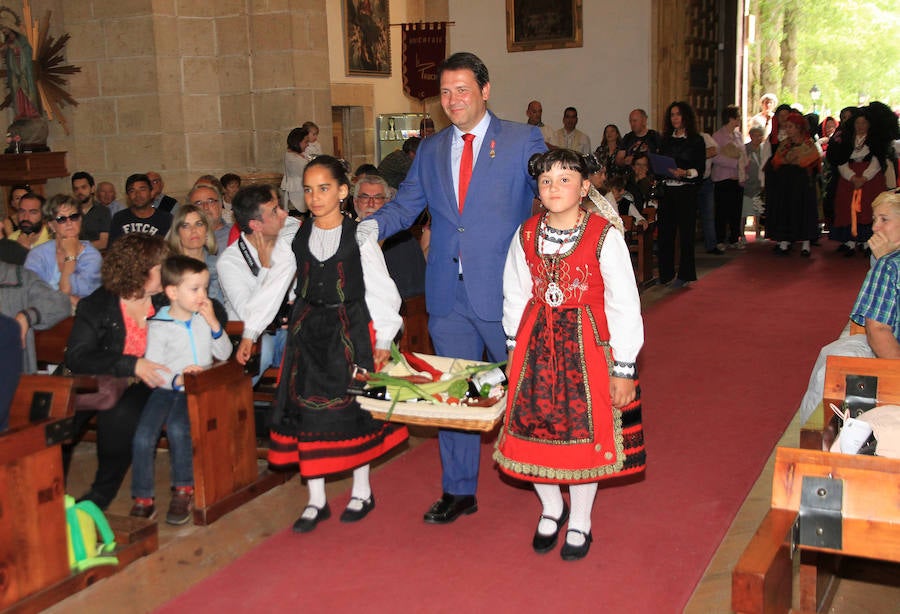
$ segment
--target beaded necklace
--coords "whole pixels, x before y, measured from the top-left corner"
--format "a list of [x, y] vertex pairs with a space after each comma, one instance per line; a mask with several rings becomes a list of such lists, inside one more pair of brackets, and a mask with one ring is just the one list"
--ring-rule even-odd
[[[565, 301], [565, 294], [560, 285], [561, 270], [560, 255], [563, 245], [572, 241], [580, 229], [584, 212], [579, 210], [579, 216], [573, 228], [562, 230], [549, 227], [546, 223], [546, 213], [541, 219], [538, 237], [538, 250], [543, 266], [545, 274], [546, 288], [544, 294], [544, 301], [551, 307], [559, 307]], [[558, 243], [558, 248], [554, 254], [544, 254], [544, 242]]]

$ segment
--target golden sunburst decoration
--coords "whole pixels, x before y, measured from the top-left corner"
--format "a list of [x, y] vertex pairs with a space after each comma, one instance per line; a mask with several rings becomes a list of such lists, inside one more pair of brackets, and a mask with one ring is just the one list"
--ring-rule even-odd
[[[64, 105], [77, 106], [77, 101], [68, 93], [66, 76], [81, 72], [80, 67], [65, 63], [64, 52], [65, 47], [70, 38], [68, 32], [57, 38], [49, 36], [49, 23], [52, 11], [46, 11], [40, 21], [32, 21], [30, 3], [24, 0], [21, 21], [11, 9], [4, 6], [0, 7], [0, 27], [6, 28], [24, 35], [32, 49], [32, 59], [35, 85], [39, 95], [43, 112], [48, 119], [58, 121], [68, 136], [69, 130], [61, 109]], [[0, 109], [5, 109], [14, 104], [14, 93], [10, 90], [0, 105]], [[7, 80], [7, 69], [4, 64], [0, 72], [0, 77]]]

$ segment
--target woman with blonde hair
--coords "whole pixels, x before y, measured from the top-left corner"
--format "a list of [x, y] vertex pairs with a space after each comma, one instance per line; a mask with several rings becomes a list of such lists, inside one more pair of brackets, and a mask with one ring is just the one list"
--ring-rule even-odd
[[202, 209], [192, 204], [185, 204], [177, 209], [173, 218], [171, 226], [166, 236], [166, 241], [172, 253], [188, 256], [206, 263], [210, 274], [209, 285], [207, 294], [211, 298], [224, 303], [223, 294], [218, 279], [216, 267], [218, 248], [215, 236], [206, 214]]

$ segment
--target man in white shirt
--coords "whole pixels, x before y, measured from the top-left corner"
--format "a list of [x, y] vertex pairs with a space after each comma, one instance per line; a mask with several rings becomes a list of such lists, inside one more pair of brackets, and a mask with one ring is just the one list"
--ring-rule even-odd
[[563, 148], [572, 150], [582, 154], [587, 154], [591, 153], [591, 145], [589, 137], [582, 132], [576, 129], [578, 118], [577, 110], [573, 107], [567, 107], [564, 112], [563, 121], [563, 128], [555, 132], [554, 139], [554, 145], [559, 148]]
[[[239, 190], [232, 203], [235, 220], [242, 232], [239, 239], [223, 251], [216, 262], [219, 280], [230, 319], [244, 321], [243, 337], [236, 353], [237, 359], [244, 365], [249, 358], [253, 343], [260, 340], [260, 373], [280, 362], [287, 334], [280, 320], [288, 315], [284, 309], [296, 272], [296, 260], [290, 245], [300, 225], [295, 218], [289, 218], [286, 211], [279, 206], [279, 199], [275, 189], [267, 185], [251, 185]], [[259, 378], [258, 374], [254, 379], [254, 385]]]

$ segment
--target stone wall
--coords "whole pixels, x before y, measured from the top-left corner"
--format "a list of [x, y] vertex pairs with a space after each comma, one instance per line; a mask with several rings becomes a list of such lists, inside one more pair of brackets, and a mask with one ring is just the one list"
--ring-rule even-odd
[[[51, 149], [68, 151], [68, 170], [89, 170], [97, 180], [113, 181], [122, 200], [125, 179], [130, 173], [156, 170], [165, 177], [166, 191], [180, 200], [198, 175], [209, 173], [220, 175], [228, 171], [246, 174], [281, 172], [287, 132], [309, 119], [320, 125], [323, 145], [331, 143], [331, 102], [325, 0], [83, 0], [62, 3], [61, 11], [55, 9], [52, 30], [72, 34], [66, 59], [83, 70], [70, 78], [70, 89], [80, 106], [65, 111], [72, 134], [66, 135], [57, 124], [51, 130]], [[67, 178], [49, 181], [46, 193], [69, 190]], [[50, 7], [34, 5], [35, 15]]]

